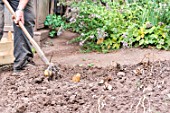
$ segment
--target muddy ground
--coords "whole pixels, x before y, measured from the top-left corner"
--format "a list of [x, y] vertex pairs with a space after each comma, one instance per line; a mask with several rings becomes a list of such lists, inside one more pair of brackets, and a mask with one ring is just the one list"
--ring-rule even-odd
[[[6, 66], [0, 67], [0, 113], [170, 113], [170, 66], [170, 60], [152, 60], [147, 57], [146, 60], [142, 60], [145, 55], [134, 58], [134, 55], [131, 55], [132, 61], [127, 63], [124, 58], [124, 61], [120, 58], [116, 60], [109, 57], [105, 62], [101, 59], [107, 56], [106, 54], [99, 54], [100, 58], [93, 53], [87, 54], [83, 54], [78, 51], [80, 49], [75, 45], [67, 45], [67, 41], [64, 39], [60, 39], [58, 45], [50, 46], [49, 43], [44, 45], [43, 49], [49, 58], [53, 53], [52, 61], [59, 65], [60, 70], [57, 76], [49, 77], [45, 77], [43, 74], [44, 69], [47, 67], [41, 62], [37, 56], [35, 56], [35, 60], [37, 64], [37, 68], [30, 68], [24, 71], [26, 75], [22, 76], [11, 76], [12, 71], [10, 66]], [[76, 82], [72, 80], [74, 76], [79, 73], [81, 76], [80, 82]], [[61, 48], [65, 45], [65, 49]], [[101, 60], [94, 60], [95, 58]], [[119, 58], [115, 56], [114, 58]]]

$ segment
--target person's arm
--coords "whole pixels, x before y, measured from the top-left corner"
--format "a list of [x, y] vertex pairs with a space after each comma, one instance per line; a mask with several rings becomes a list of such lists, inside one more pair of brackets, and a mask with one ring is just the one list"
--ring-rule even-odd
[[20, 0], [19, 4], [15, 13], [16, 13], [15, 23], [18, 24], [20, 20], [24, 25], [24, 10], [29, 0]]
[[29, 0], [20, 0], [18, 7], [18, 9], [22, 9], [21, 10], [25, 9], [26, 6]]

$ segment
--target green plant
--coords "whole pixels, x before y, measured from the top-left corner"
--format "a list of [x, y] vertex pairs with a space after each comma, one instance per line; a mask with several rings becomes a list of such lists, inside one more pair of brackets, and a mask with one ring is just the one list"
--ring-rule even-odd
[[132, 28], [128, 29], [126, 33], [131, 33], [124, 36], [126, 38], [123, 38], [123, 42], [126, 43], [128, 44], [126, 45], [136, 46], [145, 47], [152, 46], [157, 48], [158, 49], [162, 49], [169, 50], [170, 48], [170, 43], [169, 34], [170, 30], [164, 25], [160, 23], [158, 24], [160, 25], [155, 26], [151, 26], [151, 23], [148, 22], [146, 23], [142, 26], [139, 28], [135, 28], [137, 29]]
[[66, 22], [65, 24], [65, 19], [63, 17], [55, 15], [56, 14], [51, 14], [53, 15], [48, 15], [46, 18], [45, 22], [44, 23], [45, 26], [48, 26], [51, 30], [49, 34], [50, 37], [54, 37], [57, 33], [57, 35], [61, 34], [62, 29], [66, 29], [67, 27]]
[[[73, 4], [73, 7], [77, 7], [79, 10], [79, 15], [77, 15], [76, 21], [71, 23], [70, 26], [72, 30], [81, 34], [82, 35], [73, 41], [79, 42], [83, 49], [87, 51], [99, 51], [106, 52], [109, 50], [119, 49], [122, 47], [142, 47], [155, 46], [159, 49], [164, 49], [169, 50], [169, 32], [170, 31], [167, 27], [169, 23], [169, 13], [166, 17], [162, 18], [162, 14], [166, 14], [167, 10], [170, 6], [169, 4], [164, 8], [160, 7], [159, 1], [153, 0], [150, 1], [144, 0], [142, 2], [139, 0], [135, 2], [129, 1], [125, 3], [119, 2], [111, 2], [107, 1], [108, 5], [107, 7], [102, 5], [97, 2], [95, 2], [88, 0], [90, 1], [81, 2], [77, 4]], [[160, 2], [163, 4], [166, 2]], [[158, 25], [162, 23], [164, 25]]]
[[69, 13], [74, 15], [69, 19], [69, 23], [64, 22], [62, 26], [80, 34], [81, 35], [70, 42], [78, 42], [81, 47], [83, 52], [98, 51], [106, 53], [111, 50], [130, 47], [145, 47], [152, 46], [161, 49], [170, 50], [170, 27], [169, 29], [170, 23], [170, 11], [169, 13], [170, 6], [170, 2], [167, 0], [126, 0], [125, 2], [120, 0], [115, 0], [111, 3], [110, 0], [103, 0], [106, 4], [106, 6], [100, 3], [100, 0], [96, 0], [96, 2], [89, 0], [85, 0], [87, 1], [77, 2], [73, 3], [71, 6], [73, 10]]

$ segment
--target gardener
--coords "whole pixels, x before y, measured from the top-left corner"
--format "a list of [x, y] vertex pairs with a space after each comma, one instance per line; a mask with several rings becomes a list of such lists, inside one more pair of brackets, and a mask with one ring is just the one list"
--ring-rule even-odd
[[[24, 25], [32, 37], [33, 35], [33, 28], [35, 23], [34, 21], [35, 15], [34, 17], [33, 6], [33, 0], [8, 0], [9, 4], [11, 5], [15, 12], [16, 16], [17, 17], [12, 19], [14, 19], [14, 25], [13, 23], [14, 31], [14, 56], [15, 58], [13, 66], [13, 74], [11, 75], [22, 75], [24, 74], [22, 70], [26, 67], [28, 67], [35, 63], [32, 62], [33, 55], [31, 48], [31, 45], [27, 38], [22, 31], [18, 25], [19, 21], [21, 21]], [[3, 35], [4, 19], [4, 5], [2, 0], [0, 0], [0, 39], [1, 39]]]

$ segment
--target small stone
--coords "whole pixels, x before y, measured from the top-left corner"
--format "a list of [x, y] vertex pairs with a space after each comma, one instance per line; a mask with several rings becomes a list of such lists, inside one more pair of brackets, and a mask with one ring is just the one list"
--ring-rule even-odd
[[112, 90], [113, 89], [112, 85], [109, 84], [107, 87], [108, 90]]
[[97, 95], [93, 95], [92, 97], [93, 99], [97, 99]]
[[88, 84], [90, 88], [94, 86], [94, 84], [92, 83], [90, 83]]
[[53, 89], [47, 89], [46, 92], [48, 94], [52, 94], [53, 93]]
[[104, 84], [104, 80], [102, 80], [97, 84], [100, 86]]
[[112, 85], [111, 85], [107, 82], [105, 82], [105, 84], [104, 89], [107, 90], [112, 90], [113, 89]]
[[71, 97], [70, 95], [69, 101], [70, 103], [74, 103], [74, 102], [76, 99], [76, 95], [72, 95]]
[[157, 88], [160, 89], [163, 87], [161, 85], [157, 85]]
[[123, 76], [121, 77], [125, 76], [125, 73], [123, 72], [119, 72], [118, 71], [117, 76]]
[[167, 95], [170, 100], [170, 94], [167, 94]]
[[117, 98], [114, 96], [110, 97], [114, 100]]
[[123, 66], [120, 64], [114, 61], [112, 61], [111, 64], [113, 67], [119, 70], [123, 70]]
[[25, 105], [22, 105], [17, 108], [17, 113], [24, 113], [26, 110], [27, 109]]
[[53, 101], [52, 100], [51, 105], [55, 105], [56, 103], [57, 102]]
[[24, 98], [20, 98], [22, 99], [24, 103], [28, 103], [29, 101], [29, 99], [25, 97], [22, 97]]

